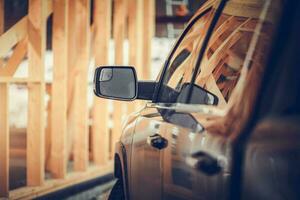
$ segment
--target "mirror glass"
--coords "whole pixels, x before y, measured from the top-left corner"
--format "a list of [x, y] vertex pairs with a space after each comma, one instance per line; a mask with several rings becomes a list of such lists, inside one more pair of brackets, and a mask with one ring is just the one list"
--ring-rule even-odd
[[178, 102], [185, 102], [187, 99], [191, 88], [191, 93], [189, 97], [189, 103], [194, 104], [216, 105], [218, 104], [218, 97], [210, 92], [199, 86], [194, 84], [193, 84], [188, 83], [184, 84], [180, 93], [178, 97]]
[[96, 90], [96, 95], [102, 97], [123, 100], [131, 100], [136, 98], [137, 88], [136, 84], [137, 84], [136, 76], [134, 68], [130, 67], [99, 67], [101, 68], [97, 68], [96, 73], [97, 74], [95, 78]]

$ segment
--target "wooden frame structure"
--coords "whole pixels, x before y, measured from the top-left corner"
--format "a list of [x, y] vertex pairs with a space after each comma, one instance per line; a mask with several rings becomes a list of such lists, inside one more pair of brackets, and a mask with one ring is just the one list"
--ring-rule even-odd
[[[0, 0], [0, 58], [7, 57], [8, 53], [13, 52], [7, 61], [0, 60], [0, 164], [0, 198], [23, 199], [30, 199], [112, 172], [112, 147], [121, 132], [120, 118], [125, 104], [117, 103], [114, 106], [113, 120], [114, 126], [111, 137], [108, 125], [110, 118], [107, 100], [95, 98], [90, 112], [87, 100], [88, 84], [92, 80], [88, 80], [88, 68], [93, 58], [96, 66], [109, 64], [109, 46], [112, 28], [115, 45], [115, 64], [124, 65], [123, 45], [127, 35], [130, 49], [129, 56], [130, 64], [138, 66], [147, 63], [143, 77], [149, 77], [150, 58], [151, 41], [154, 31], [154, 0], [94, 0], [93, 11], [90, 0], [29, 0], [28, 15], [24, 17], [13, 26], [3, 33], [4, 21], [4, 0]], [[9, 146], [10, 140], [9, 113], [9, 88], [11, 84], [27, 86], [29, 95], [28, 100], [28, 120], [26, 138], [26, 155], [27, 183], [25, 187], [9, 191], [9, 173], [11, 150]], [[52, 35], [53, 67], [53, 82], [45, 82], [45, 72], [46, 32], [47, 20], [53, 14]], [[14, 75], [19, 65], [24, 59], [28, 59], [28, 78], [16, 78]], [[71, 159], [74, 167], [71, 172], [67, 166]], [[46, 95], [51, 96], [47, 106], [45, 100]], [[51, 178], [46, 180], [45, 174], [50, 173]], [[89, 23], [91, 15], [93, 15], [93, 23]], [[128, 108], [134, 110], [132, 103]], [[112, 14], [115, 18], [112, 24]]]

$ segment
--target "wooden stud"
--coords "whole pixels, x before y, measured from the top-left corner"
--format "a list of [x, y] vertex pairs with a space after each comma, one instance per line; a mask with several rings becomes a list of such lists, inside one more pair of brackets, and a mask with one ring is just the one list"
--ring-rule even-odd
[[6, 83], [0, 83], [0, 139], [0, 191], [0, 198], [3, 197], [8, 197], [9, 193], [9, 112], [8, 107], [9, 109], [8, 98], [8, 84]]
[[75, 122], [74, 117], [74, 113], [75, 109], [73, 104], [74, 96], [73, 98], [74, 88], [75, 66], [76, 53], [76, 49], [78, 49], [76, 41], [76, 25], [77, 21], [76, 14], [75, 4], [73, 0], [68, 0], [68, 5], [69, 9], [68, 16], [68, 49], [68, 76], [67, 78], [68, 82], [67, 93], [68, 91], [67, 116], [67, 128], [68, 134], [67, 132], [68, 148], [68, 157], [71, 157], [73, 153], [72, 148], [73, 150], [74, 132], [75, 128], [74, 126]]
[[[111, 36], [111, 18], [112, 0], [94, 0], [94, 25], [95, 43], [94, 47], [95, 57], [95, 66], [105, 65], [109, 63], [109, 44]], [[93, 135], [92, 146], [92, 150], [93, 160], [96, 165], [100, 165], [106, 163], [108, 159], [108, 150], [109, 136], [108, 119], [109, 115], [108, 108], [108, 101], [94, 96], [93, 115], [92, 133]]]
[[51, 119], [51, 170], [53, 177], [58, 178], [65, 178], [66, 174], [67, 166], [67, 69], [68, 65], [67, 60], [67, 53], [68, 43], [67, 39], [68, 33], [68, 4], [67, 0], [54, 0], [53, 3], [53, 56], [54, 60], [53, 71], [52, 96], [51, 103], [52, 110]]
[[[114, 9], [113, 14], [114, 12], [113, 29], [113, 33], [115, 48], [115, 65], [123, 65], [124, 59], [123, 50], [124, 46], [125, 32], [126, 12], [126, 8], [125, 6], [127, 5], [126, 0], [115, 0], [114, 3]], [[114, 101], [113, 106], [114, 110], [113, 115], [113, 122], [112, 139], [113, 153], [114, 151], [115, 143], [119, 138], [121, 134], [121, 123], [123, 115], [123, 108], [124, 104], [122, 102], [118, 101]]]
[[142, 69], [141, 67], [143, 62], [142, 56], [143, 48], [142, 42], [143, 44], [143, 0], [128, 0], [128, 29], [129, 51], [129, 65], [133, 65], [136, 69], [139, 77], [140, 76], [142, 75], [140, 73]]
[[[137, 63], [137, 29], [137, 5], [138, 1], [136, 0], [128, 0], [128, 32], [129, 52], [129, 65], [133, 66], [137, 69], [136, 67]], [[128, 114], [132, 113], [135, 109], [136, 102], [128, 102], [127, 104], [126, 102], [127, 108], [127, 114]]]
[[143, 32], [143, 37], [144, 35], [143, 42], [143, 79], [147, 79], [151, 78], [150, 76], [151, 70], [150, 72], [151, 66], [151, 57], [152, 39], [154, 35], [155, 31], [155, 1], [153, 0], [146, 0], [143, 7], [144, 13]]
[[88, 136], [89, 138], [88, 129], [88, 109], [87, 96], [88, 74], [89, 58], [90, 54], [89, 50], [90, 44], [90, 0], [79, 0], [74, 3], [75, 5], [77, 25], [76, 27], [77, 31], [76, 35], [77, 37], [76, 41], [79, 49], [77, 49], [78, 53], [76, 57], [75, 65], [74, 84], [73, 103], [74, 125], [74, 171], [83, 171], [87, 170], [89, 157], [88, 156]]
[[[142, 31], [143, 25], [142, 26], [143, 18], [143, 1], [141, 0], [128, 0], [128, 30], [129, 52], [129, 65], [134, 66], [136, 70], [138, 77], [142, 77], [140, 73], [143, 71], [141, 69], [143, 61], [142, 59], [143, 53], [143, 45], [142, 47], [143, 39], [143, 29]], [[137, 107], [137, 102], [130, 102], [128, 103], [127, 104], [127, 113], [129, 114], [135, 111]]]
[[7, 62], [7, 64], [3, 67], [0, 68], [0, 76], [9, 76], [7, 77], [13, 76], [17, 69], [19, 65], [22, 61], [26, 55], [27, 51], [27, 37], [19, 42], [14, 50], [12, 55]]
[[21, 84], [26, 85], [28, 83], [39, 83], [40, 81], [36, 79], [32, 78], [22, 78], [6, 77], [0, 77], [0, 83], [6, 83]]
[[14, 46], [21, 40], [26, 37], [28, 28], [27, 24], [28, 20], [28, 19], [27, 15], [20, 20], [12, 27], [3, 34], [1, 35], [0, 40], [1, 47], [0, 50], [0, 57], [4, 57], [12, 48]]
[[46, 93], [49, 97], [46, 108], [47, 116], [47, 125], [45, 131], [45, 168], [47, 172], [51, 172], [51, 166], [52, 168], [51, 161], [51, 127], [52, 109], [52, 105], [51, 107], [52, 101], [52, 83], [46, 83]]
[[[1, 34], [0, 39], [1, 48], [0, 49], [0, 57], [2, 57], [6, 56], [9, 51], [20, 41], [25, 38], [28, 33], [28, 16], [25, 16], [14, 25], [8, 30], [5, 33]], [[47, 4], [46, 7], [48, 6], [48, 7], [44, 12], [43, 14], [45, 14], [47, 18], [51, 13], [52, 11], [52, 6], [51, 2], [53, 2], [49, 0], [45, 2], [43, 2]]]
[[124, 55], [123, 53], [125, 36], [125, 31], [126, 13], [126, 9], [125, 5], [127, 5], [126, 2], [128, 0], [115, 0], [114, 3], [114, 13], [113, 30], [113, 34], [115, 46], [115, 64], [118, 65], [123, 65]]
[[45, 95], [44, 72], [44, 55], [46, 44], [46, 26], [47, 2], [43, 0], [29, 0], [28, 25], [28, 57], [29, 65], [28, 69], [29, 77], [40, 81], [36, 83], [29, 83], [28, 86], [29, 91], [28, 110], [27, 146], [27, 185], [32, 186], [42, 185], [44, 181], [44, 167], [45, 145], [45, 101], [44, 99]]

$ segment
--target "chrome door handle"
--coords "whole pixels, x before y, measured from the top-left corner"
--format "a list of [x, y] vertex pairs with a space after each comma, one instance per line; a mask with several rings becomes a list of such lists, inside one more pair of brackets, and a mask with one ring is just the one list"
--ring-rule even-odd
[[155, 148], [160, 150], [167, 147], [168, 143], [167, 139], [166, 139], [160, 135], [158, 134], [153, 134], [155, 135], [148, 136], [147, 139], [147, 144]]
[[222, 166], [219, 164], [218, 160], [211, 155], [205, 152], [201, 151], [192, 154], [187, 161], [187, 164], [196, 169], [204, 173], [205, 174], [210, 176], [218, 174], [222, 170]]

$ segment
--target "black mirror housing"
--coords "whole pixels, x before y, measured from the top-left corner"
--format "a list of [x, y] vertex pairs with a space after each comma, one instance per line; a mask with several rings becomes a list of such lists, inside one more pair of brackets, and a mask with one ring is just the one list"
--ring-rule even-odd
[[94, 92], [96, 96], [103, 98], [118, 100], [127, 101], [131, 101], [137, 99], [138, 85], [137, 78], [135, 69], [131, 66], [103, 66], [96, 68], [94, 76]]

